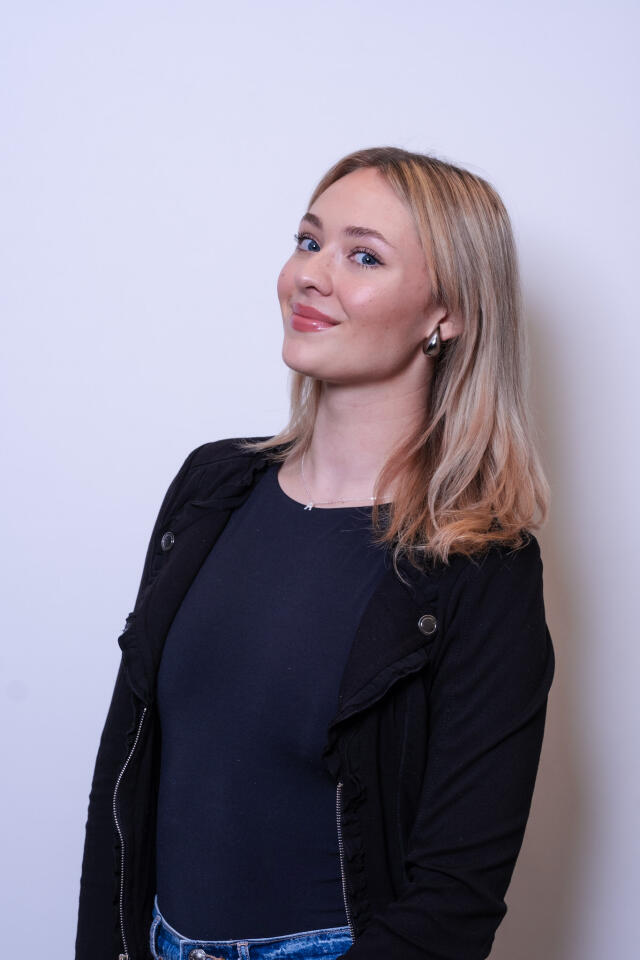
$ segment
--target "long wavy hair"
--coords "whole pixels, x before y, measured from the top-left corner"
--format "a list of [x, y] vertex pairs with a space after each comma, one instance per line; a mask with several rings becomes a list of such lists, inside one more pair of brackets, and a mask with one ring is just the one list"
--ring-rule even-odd
[[[412, 214], [433, 279], [433, 303], [463, 317], [463, 334], [445, 341], [435, 363], [428, 403], [422, 424], [402, 437], [378, 474], [373, 492], [377, 498], [398, 479], [392, 504], [375, 501], [372, 513], [375, 542], [393, 547], [394, 569], [401, 552], [418, 568], [427, 560], [448, 564], [451, 554], [477, 555], [494, 543], [518, 550], [529, 541], [528, 533], [546, 523], [551, 491], [543, 471], [527, 400], [529, 381], [529, 349], [522, 318], [522, 306], [517, 253], [509, 216], [496, 190], [485, 179], [441, 159], [392, 147], [356, 150], [336, 162], [320, 180], [310, 198], [309, 207], [335, 181], [357, 169], [376, 167]], [[289, 423], [277, 434], [264, 441], [242, 441], [243, 448], [266, 452], [279, 463], [306, 450], [311, 442], [323, 381], [291, 370]]]

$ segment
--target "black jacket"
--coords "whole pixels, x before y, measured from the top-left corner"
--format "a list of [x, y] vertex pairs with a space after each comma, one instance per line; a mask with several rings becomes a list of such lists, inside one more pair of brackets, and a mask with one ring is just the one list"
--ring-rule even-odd
[[[504, 899], [523, 839], [536, 778], [555, 659], [544, 611], [542, 565], [538, 542], [531, 533], [526, 547], [512, 552], [494, 545], [476, 562], [460, 555], [420, 572], [403, 559], [399, 564], [408, 586], [389, 568], [375, 591], [357, 629], [341, 681], [335, 715], [328, 728], [323, 758], [336, 783], [336, 824], [347, 916], [355, 942], [343, 956], [352, 960], [482, 960], [489, 955], [495, 932], [506, 912]], [[149, 960], [148, 932], [155, 889], [155, 825], [160, 743], [155, 687], [164, 640], [182, 599], [233, 510], [243, 502], [268, 461], [265, 455], [239, 452], [232, 438], [198, 446], [187, 458], [165, 495], [150, 541], [136, 601], [118, 641], [123, 654], [97, 757], [90, 795], [80, 890], [75, 960]]]

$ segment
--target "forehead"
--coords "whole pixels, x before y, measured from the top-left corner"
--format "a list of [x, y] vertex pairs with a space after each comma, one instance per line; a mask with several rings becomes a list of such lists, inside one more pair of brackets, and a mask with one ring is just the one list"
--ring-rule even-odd
[[393, 231], [397, 239], [408, 230], [415, 231], [413, 219], [409, 210], [380, 172], [374, 168], [364, 168], [350, 173], [331, 184], [316, 200], [310, 209], [330, 225], [330, 221], [359, 224], [375, 228], [386, 234]]

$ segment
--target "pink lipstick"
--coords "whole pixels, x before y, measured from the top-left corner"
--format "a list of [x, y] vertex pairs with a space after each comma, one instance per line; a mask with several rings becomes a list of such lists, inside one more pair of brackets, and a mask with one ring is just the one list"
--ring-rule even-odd
[[303, 332], [307, 332], [323, 330], [338, 325], [338, 322], [312, 307], [297, 303], [292, 304], [293, 312], [291, 318], [291, 326], [295, 329]]

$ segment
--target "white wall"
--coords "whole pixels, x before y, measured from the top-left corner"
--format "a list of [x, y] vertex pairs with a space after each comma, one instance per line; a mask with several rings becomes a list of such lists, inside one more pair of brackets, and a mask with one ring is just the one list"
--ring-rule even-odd
[[135, 595], [148, 535], [165, 488], [188, 451], [208, 439], [275, 432], [287, 417], [287, 369], [282, 363], [276, 279], [315, 181], [337, 157], [359, 147], [388, 144], [437, 154], [485, 176], [496, 186], [510, 209], [520, 248], [533, 362], [532, 396], [554, 498], [550, 523], [541, 534], [547, 615], [558, 659], [532, 816], [492, 956], [504, 960], [590, 960], [631, 956], [640, 883], [637, 679], [640, 663], [637, 622], [637, 440], [638, 292], [638, 129], [632, 122], [637, 100], [637, 15], [630, 3], [486, 3], [362, 2], [96, 2], [19, 0], [0, 11], [2, 166], [0, 232], [2, 343], [2, 602], [4, 627], [0, 660], [3, 954], [43, 945], [52, 960], [72, 957], [85, 817], [93, 762], [120, 655], [116, 639]]

